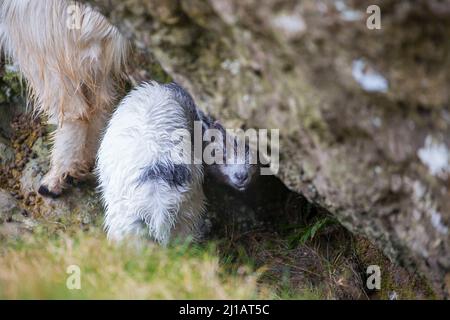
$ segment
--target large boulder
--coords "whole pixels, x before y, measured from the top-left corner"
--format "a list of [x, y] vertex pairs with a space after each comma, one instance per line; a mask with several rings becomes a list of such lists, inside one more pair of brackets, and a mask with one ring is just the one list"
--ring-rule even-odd
[[[392, 259], [414, 270], [420, 270], [433, 282], [436, 289], [446, 295], [450, 294], [450, 244], [449, 237], [450, 215], [450, 149], [449, 71], [450, 61], [450, 9], [448, 4], [438, 0], [407, 2], [390, 0], [382, 1], [365, 1], [223, 0], [149, 1], [89, 0], [96, 6], [150, 59], [156, 59], [171, 77], [189, 89], [203, 108], [213, 113], [231, 127], [280, 128], [280, 170], [277, 175], [288, 187], [329, 210], [350, 230], [368, 237]], [[366, 8], [377, 3], [381, 9], [381, 29], [368, 29]]]

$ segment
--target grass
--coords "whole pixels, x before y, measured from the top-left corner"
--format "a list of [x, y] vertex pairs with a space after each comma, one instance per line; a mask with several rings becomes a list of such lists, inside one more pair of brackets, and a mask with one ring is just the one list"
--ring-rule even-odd
[[[297, 259], [297, 253], [290, 249], [287, 241], [280, 242], [266, 235], [253, 235], [238, 242], [223, 240], [210, 241], [204, 245], [195, 245], [187, 243], [177, 243], [166, 248], [153, 244], [139, 249], [125, 246], [115, 245], [108, 243], [98, 221], [94, 220], [94, 225], [83, 231], [75, 227], [79, 224], [67, 217], [68, 221], [56, 224], [51, 221], [40, 220], [42, 224], [31, 233], [25, 234], [17, 238], [3, 238], [0, 248], [0, 299], [321, 299], [325, 298], [323, 291], [310, 285], [306, 277], [295, 275], [291, 269]], [[67, 269], [71, 266], [79, 266], [81, 290], [69, 289], [66, 284], [69, 279], [74, 279]]]
[[[150, 244], [144, 248], [139, 249], [110, 244], [106, 239], [102, 227], [102, 215], [92, 215], [87, 224], [83, 222], [82, 215], [76, 212], [60, 215], [35, 216], [36, 224], [31, 232], [22, 232], [17, 236], [0, 236], [0, 299], [316, 299], [327, 298], [322, 291], [312, 285], [309, 278], [303, 275], [311, 269], [316, 269], [307, 261], [316, 261], [320, 258], [305, 257], [302, 247], [294, 250], [288, 244], [288, 240], [275, 234], [251, 232], [236, 239], [226, 237], [209, 241], [203, 245], [194, 245], [187, 243], [174, 244], [166, 248]], [[73, 277], [66, 271], [73, 265], [78, 266], [80, 271], [81, 290], [70, 290], [65, 283]]]
[[315, 221], [297, 228], [289, 237], [291, 247], [295, 247], [299, 245], [303, 245], [308, 242], [313, 240], [318, 234], [327, 227], [337, 225], [338, 223], [336, 219], [330, 216], [321, 217]]
[[[219, 264], [219, 259], [215, 247], [199, 247], [188, 245], [180, 245], [164, 248], [154, 245], [139, 249], [109, 244], [101, 233], [91, 231], [69, 236], [63, 235], [49, 239], [33, 236], [33, 238], [12, 241], [3, 247], [0, 257], [0, 299], [7, 299], [254, 299], [271, 298], [275, 296], [269, 289], [257, 285], [258, 272], [242, 266], [235, 274], [226, 271]], [[71, 290], [65, 285], [71, 275], [66, 272], [71, 265], [79, 266], [81, 290]]]
[[[422, 292], [417, 296], [426, 298], [430, 296], [422, 284], [407, 274], [391, 265], [369, 242], [352, 237], [329, 216], [318, 216], [306, 224], [292, 226], [282, 234], [261, 230], [229, 235], [208, 241], [204, 244], [177, 243], [166, 248], [153, 244], [139, 248], [111, 244], [106, 240], [102, 225], [102, 215], [93, 215], [86, 224], [81, 215], [76, 212], [64, 215], [37, 216], [33, 231], [21, 232], [16, 236], [0, 236], [0, 299], [360, 299], [375, 298], [386, 299], [392, 291], [404, 298], [416, 297], [418, 291]], [[384, 270], [383, 291], [367, 294], [364, 289], [364, 267], [377, 263]], [[80, 289], [69, 289], [66, 282], [76, 278], [76, 274], [67, 273], [70, 266], [78, 266], [80, 273]], [[11, 226], [18, 222], [12, 217]]]
[[[370, 297], [364, 294], [363, 281], [359, 274], [359, 265], [351, 252], [368, 259], [362, 266], [379, 263], [387, 276], [383, 283], [383, 292], [379, 292], [375, 298], [386, 299], [390, 291], [399, 293], [401, 298], [409, 298], [417, 296], [413, 291], [422, 291], [423, 285], [404, 273], [397, 270], [387, 262], [378, 263], [378, 252], [368, 244], [358, 248], [347, 241], [348, 233], [339, 229], [330, 235], [325, 226], [333, 227], [334, 222], [326, 219], [319, 219], [281, 238], [274, 233], [254, 232], [242, 235], [238, 239], [226, 239], [211, 241], [204, 245], [195, 245], [187, 243], [174, 244], [166, 248], [153, 244], [140, 248], [109, 244], [101, 227], [101, 219], [94, 219], [90, 227], [82, 231], [76, 215], [70, 215], [57, 222], [39, 218], [41, 224], [31, 233], [25, 233], [18, 237], [2, 238], [0, 244], [0, 299], [356, 299], [366, 299]], [[68, 272], [69, 266], [78, 266], [80, 273], [80, 289], [69, 289], [66, 283], [77, 276]], [[424, 292], [421, 297], [428, 298], [430, 293]], [[297, 245], [293, 245], [292, 239], [296, 239]]]

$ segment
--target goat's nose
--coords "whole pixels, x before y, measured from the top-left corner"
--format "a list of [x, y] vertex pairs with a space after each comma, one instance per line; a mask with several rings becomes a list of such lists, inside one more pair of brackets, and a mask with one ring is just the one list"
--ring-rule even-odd
[[245, 182], [248, 178], [248, 173], [246, 172], [237, 172], [239, 173], [235, 173], [235, 177], [238, 181], [243, 182]]

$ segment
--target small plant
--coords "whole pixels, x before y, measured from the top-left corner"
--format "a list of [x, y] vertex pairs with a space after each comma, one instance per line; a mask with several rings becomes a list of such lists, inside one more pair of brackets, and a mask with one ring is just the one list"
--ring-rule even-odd
[[8, 65], [4, 66], [0, 66], [0, 104], [6, 103], [10, 103], [17, 102], [17, 97], [20, 97], [24, 87], [24, 85], [20, 76], [11, 66]]
[[308, 225], [299, 227], [293, 232], [289, 238], [289, 243], [291, 247], [295, 247], [306, 243], [312, 240], [323, 230], [327, 227], [332, 226], [338, 224], [337, 220], [330, 216], [326, 216], [318, 219]]

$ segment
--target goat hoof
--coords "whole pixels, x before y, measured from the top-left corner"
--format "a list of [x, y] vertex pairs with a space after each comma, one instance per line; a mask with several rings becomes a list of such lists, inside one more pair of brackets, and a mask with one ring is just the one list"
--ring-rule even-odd
[[76, 179], [71, 176], [72, 175], [67, 175], [67, 177], [65, 179], [65, 183], [66, 183], [73, 186], [77, 184], [77, 183]]
[[43, 196], [45, 197], [49, 197], [54, 199], [59, 197], [61, 194], [62, 193], [58, 193], [50, 191], [48, 187], [45, 185], [41, 185], [38, 190], [38, 193]]

